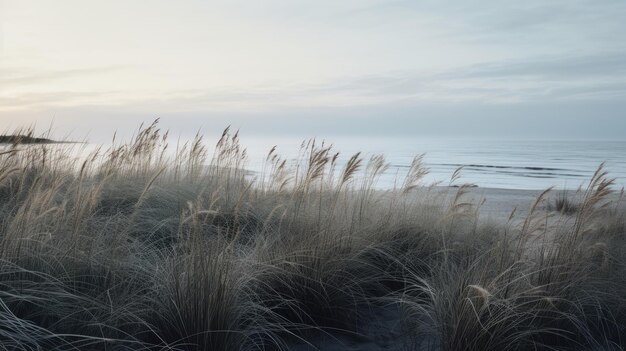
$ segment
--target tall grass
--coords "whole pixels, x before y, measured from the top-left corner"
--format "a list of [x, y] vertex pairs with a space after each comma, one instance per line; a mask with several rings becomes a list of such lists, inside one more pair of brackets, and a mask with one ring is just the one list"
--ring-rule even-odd
[[[69, 149], [81, 146], [7, 145], [0, 153], [0, 348], [9, 350], [68, 349], [155, 350], [257, 350], [287, 349], [296, 343], [310, 342], [320, 335], [359, 335], [370, 311], [396, 305], [404, 314], [404, 346], [417, 350], [578, 350], [623, 349], [626, 326], [624, 213], [611, 194], [613, 185], [602, 165], [594, 175], [574, 216], [549, 214], [540, 210], [546, 194], [537, 199], [526, 218], [500, 225], [479, 221], [480, 204], [468, 200], [469, 185], [456, 188], [425, 186], [423, 156], [416, 157], [404, 179], [398, 179], [393, 190], [377, 190], [377, 179], [389, 169], [383, 155], [351, 155], [343, 165], [331, 145], [312, 140], [302, 143], [299, 161], [289, 162], [270, 149], [263, 172], [253, 177], [245, 169], [247, 151], [240, 146], [238, 133], [226, 129], [211, 154], [199, 134], [191, 142], [170, 147], [167, 134], [155, 123], [140, 128], [129, 143], [113, 139], [112, 145], [75, 158]], [[452, 175], [451, 184], [459, 179], [460, 171]]]

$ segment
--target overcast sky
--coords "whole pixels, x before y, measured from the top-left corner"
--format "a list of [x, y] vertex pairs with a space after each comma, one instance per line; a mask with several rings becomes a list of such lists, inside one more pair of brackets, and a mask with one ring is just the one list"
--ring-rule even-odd
[[162, 117], [165, 126], [180, 130], [219, 129], [231, 123], [248, 134], [290, 134], [323, 136], [341, 134], [388, 135], [446, 135], [626, 139], [626, 0], [530, 0], [432, 1], [354, 0], [262, 0], [187, 1], [141, 0], [0, 0], [0, 129], [35, 123], [46, 127], [53, 119], [56, 132], [97, 135], [137, 126], [141, 121]]

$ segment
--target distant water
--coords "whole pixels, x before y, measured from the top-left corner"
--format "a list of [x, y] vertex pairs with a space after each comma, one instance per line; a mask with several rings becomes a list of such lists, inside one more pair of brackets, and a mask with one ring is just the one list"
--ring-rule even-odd
[[[387, 172], [379, 181], [376, 186], [383, 189], [392, 187], [395, 182], [401, 183], [415, 155], [424, 153], [426, 167], [430, 170], [423, 182], [427, 184], [440, 181], [443, 186], [449, 184], [451, 175], [457, 168], [462, 166], [461, 177], [455, 184], [470, 183], [483, 187], [514, 189], [543, 189], [553, 186], [557, 189], [574, 189], [586, 184], [601, 162], [605, 161], [609, 176], [616, 179], [618, 189], [626, 185], [626, 141], [574, 141], [467, 139], [429, 138], [331, 137], [325, 140], [326, 144], [333, 144], [333, 150], [340, 152], [339, 167], [355, 152], [361, 151], [366, 160], [373, 154], [384, 154], [390, 166]], [[258, 173], [263, 170], [263, 164], [269, 150], [275, 145], [277, 153], [292, 162], [296, 162], [303, 139], [299, 138], [273, 137], [253, 137], [242, 135], [241, 142], [248, 151], [247, 169]], [[78, 153], [83, 155], [99, 146], [92, 144], [63, 144], [50, 147], [76, 148]], [[206, 145], [214, 145], [216, 139], [207, 138]], [[317, 139], [318, 145], [323, 140]]]
[[[456, 183], [471, 183], [483, 187], [522, 189], [542, 189], [553, 186], [559, 189], [575, 189], [588, 181], [601, 162], [605, 161], [610, 176], [616, 179], [617, 187], [626, 186], [626, 141], [576, 141], [464, 139], [436, 138], [374, 138], [336, 137], [326, 139], [326, 143], [332, 143], [337, 151], [341, 152], [340, 162], [345, 162], [353, 152], [362, 151], [366, 156], [381, 153], [385, 155], [390, 167], [386, 175], [380, 181], [377, 187], [386, 188], [392, 186], [395, 180], [402, 177], [406, 172], [414, 156], [425, 152], [425, 163], [431, 173], [423, 180], [427, 183], [438, 181], [448, 185], [452, 173], [459, 167], [463, 166], [460, 180]], [[242, 142], [248, 149], [250, 155], [248, 167], [260, 172], [262, 161], [271, 147], [277, 144], [277, 152], [289, 159], [296, 158], [302, 139], [284, 138], [251, 138], [243, 136]]]

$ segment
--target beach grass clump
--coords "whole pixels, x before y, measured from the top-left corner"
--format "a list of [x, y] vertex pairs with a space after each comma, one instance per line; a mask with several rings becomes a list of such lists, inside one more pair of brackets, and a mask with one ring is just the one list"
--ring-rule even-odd
[[[0, 151], [0, 345], [7, 350], [111, 349], [116, 350], [287, 350], [303, 344], [314, 347], [319, 339], [367, 339], [375, 318], [385, 326], [385, 318], [400, 320], [393, 347], [418, 350], [590, 350], [623, 348], [626, 329], [626, 243], [623, 205], [602, 165], [573, 209], [567, 204], [556, 205], [560, 215], [545, 211], [549, 190], [541, 194], [528, 210], [526, 218], [485, 223], [479, 213], [484, 200], [472, 200], [471, 186], [441, 187], [424, 185], [424, 155], [418, 155], [393, 189], [381, 190], [376, 185], [389, 166], [383, 155], [364, 156], [359, 152], [344, 159], [330, 145], [313, 139], [303, 142], [297, 160], [286, 160], [270, 149], [263, 172], [252, 175], [246, 168], [247, 151], [240, 145], [238, 133], [227, 128], [211, 151], [199, 135], [187, 143], [169, 147], [168, 134], [155, 123], [141, 127], [129, 142], [114, 139], [110, 147], [81, 152], [81, 144], [27, 145], [15, 141]], [[451, 184], [460, 178], [460, 170], [452, 175]]]
[[556, 211], [562, 213], [562, 214], [573, 215], [580, 209], [580, 205], [573, 199], [571, 194], [564, 190], [560, 192], [558, 196], [554, 198], [552, 202], [548, 203], [547, 208], [551, 211]]
[[505, 229], [496, 237], [500, 240], [492, 245], [482, 245], [482, 252], [463, 251], [453, 248], [442, 253], [431, 271], [408, 269], [407, 274], [408, 287], [397, 296], [413, 320], [413, 349], [456, 350], [524, 350], [528, 349], [573, 350], [621, 349], [623, 345], [625, 301], [619, 290], [624, 287], [624, 261], [618, 240], [623, 240], [624, 228], [624, 217], [606, 209], [613, 203], [609, 198], [613, 183], [601, 165], [588, 185], [582, 203], [573, 222], [556, 221], [549, 226], [549, 213], [541, 214], [536, 211], [548, 192], [542, 193], [517, 228]]

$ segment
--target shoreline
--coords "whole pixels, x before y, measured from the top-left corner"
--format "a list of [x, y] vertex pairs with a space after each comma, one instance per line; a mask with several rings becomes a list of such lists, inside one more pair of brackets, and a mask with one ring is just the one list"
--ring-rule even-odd
[[[479, 209], [480, 219], [483, 220], [499, 222], [507, 222], [512, 211], [515, 209], [515, 219], [525, 218], [531, 206], [540, 194], [546, 190], [510, 189], [482, 187], [469, 187], [464, 197], [465, 201], [475, 204], [481, 204]], [[575, 205], [579, 203], [584, 195], [584, 191], [551, 189], [545, 196], [543, 203], [538, 206], [537, 213], [549, 213], [562, 214], [557, 210], [552, 208], [557, 200], [565, 195], [568, 200]], [[453, 197], [459, 189], [458, 187], [442, 186], [433, 188], [437, 194], [449, 197]], [[620, 189], [614, 189], [613, 193], [608, 198], [615, 203], [618, 208], [622, 209], [626, 209], [626, 203], [617, 201], [619, 200]], [[421, 189], [417, 192], [423, 191], [428, 189]]]
[[0, 135], [0, 145], [10, 145], [14, 144], [29, 145], [37, 145], [60, 144], [78, 144], [85, 143], [87, 142], [67, 141], [62, 141], [54, 140], [46, 138], [35, 137], [24, 135]]

